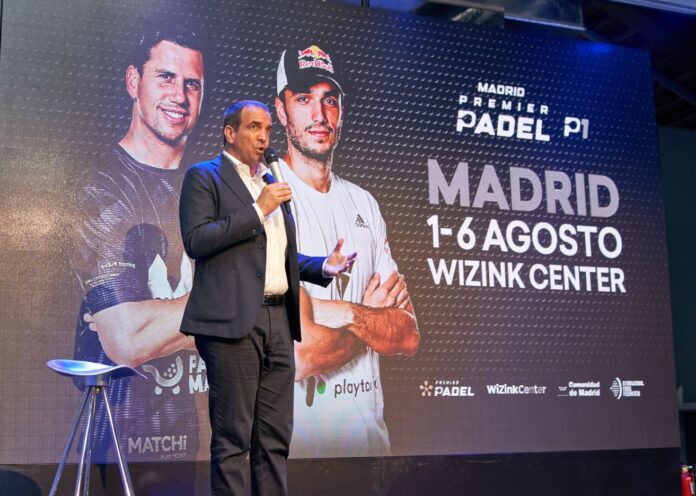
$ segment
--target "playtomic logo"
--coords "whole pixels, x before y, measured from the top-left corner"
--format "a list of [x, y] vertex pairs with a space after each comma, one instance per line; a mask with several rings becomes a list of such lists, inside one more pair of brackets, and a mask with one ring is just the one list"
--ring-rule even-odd
[[[336, 382], [332, 383], [333, 389], [333, 399], [347, 396], [355, 398], [364, 394], [368, 394], [380, 388], [379, 380], [375, 378], [365, 379], [351, 381], [345, 379], [341, 382]], [[322, 379], [317, 380], [315, 377], [308, 377], [306, 384], [306, 403], [310, 408], [313, 404], [315, 399], [315, 392], [322, 396], [327, 390], [327, 383]]]

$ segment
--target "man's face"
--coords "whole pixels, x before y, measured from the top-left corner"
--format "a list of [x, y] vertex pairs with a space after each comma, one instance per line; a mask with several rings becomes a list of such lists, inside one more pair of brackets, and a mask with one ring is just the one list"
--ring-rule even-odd
[[127, 83], [129, 94], [134, 100], [134, 118], [156, 138], [173, 146], [181, 143], [196, 126], [199, 115], [203, 94], [203, 58], [201, 52], [166, 41], [161, 41], [151, 50], [149, 60], [144, 64], [141, 75], [134, 66], [130, 66], [127, 73]]
[[285, 104], [277, 100], [276, 104], [279, 120], [286, 128], [286, 132], [289, 143], [303, 155], [307, 157], [324, 163], [328, 161], [339, 140], [342, 121], [342, 105], [340, 92], [330, 82], [320, 82], [310, 87], [304, 92], [295, 92], [289, 89], [284, 90]]
[[228, 151], [241, 162], [252, 167], [262, 161], [264, 150], [268, 147], [272, 128], [272, 124], [271, 115], [261, 107], [250, 106], [242, 109], [239, 127], [235, 130], [232, 126], [226, 126], [224, 130]]

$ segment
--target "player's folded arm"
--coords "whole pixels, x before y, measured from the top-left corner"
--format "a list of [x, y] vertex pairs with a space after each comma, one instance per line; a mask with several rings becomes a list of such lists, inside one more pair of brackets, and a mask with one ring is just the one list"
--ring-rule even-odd
[[313, 301], [318, 301], [309, 297], [301, 287], [300, 314], [303, 340], [295, 344], [296, 373], [295, 380], [299, 381], [311, 376], [319, 375], [336, 370], [351, 360], [365, 349], [364, 344], [354, 335], [345, 329], [328, 327], [315, 322]]
[[178, 331], [188, 295], [179, 298], [166, 300], [150, 300], [122, 303], [95, 313], [93, 317], [102, 347], [109, 358], [116, 363], [136, 366], [158, 357], [165, 356], [183, 348], [191, 348], [190, 339]]
[[420, 342], [420, 336], [415, 315], [406, 309], [394, 308], [372, 308], [357, 304], [352, 322], [348, 325], [348, 329], [352, 332], [369, 347], [378, 353], [386, 355], [402, 354], [412, 356], [417, 352]]

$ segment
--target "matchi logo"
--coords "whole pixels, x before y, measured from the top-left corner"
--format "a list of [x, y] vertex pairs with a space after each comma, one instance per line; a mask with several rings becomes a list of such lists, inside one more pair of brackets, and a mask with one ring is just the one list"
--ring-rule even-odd
[[641, 391], [636, 389], [644, 386], [644, 380], [622, 380], [616, 376], [610, 387], [610, 390], [615, 398], [618, 399], [634, 397], [641, 397]]
[[187, 449], [187, 435], [167, 435], [163, 436], [149, 436], [134, 438], [128, 438], [128, 454], [136, 453], [141, 454], [156, 453], [160, 453], [160, 460], [169, 460], [183, 458]]
[[456, 379], [436, 379], [432, 385], [427, 379], [419, 386], [421, 392], [421, 396], [450, 397], [472, 397], [476, 395], [472, 390], [471, 386], [460, 385], [460, 381]]

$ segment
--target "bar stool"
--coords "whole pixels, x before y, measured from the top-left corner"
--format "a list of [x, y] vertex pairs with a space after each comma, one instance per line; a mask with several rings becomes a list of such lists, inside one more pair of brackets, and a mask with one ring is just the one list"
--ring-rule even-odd
[[89, 489], [92, 448], [98, 395], [102, 395], [107, 414], [110, 431], [114, 441], [124, 491], [127, 496], [133, 496], [133, 485], [115, 427], [110, 403], [108, 399], [108, 389], [111, 379], [118, 379], [136, 375], [146, 378], [144, 374], [135, 369], [125, 365], [110, 366], [98, 363], [84, 361], [59, 359], [47, 361], [47, 366], [58, 373], [73, 378], [84, 378], [86, 387], [83, 396], [72, 423], [68, 439], [49, 496], [55, 496], [64, 467], [85, 410], [89, 404], [84, 432], [74, 496], [89, 495]]

